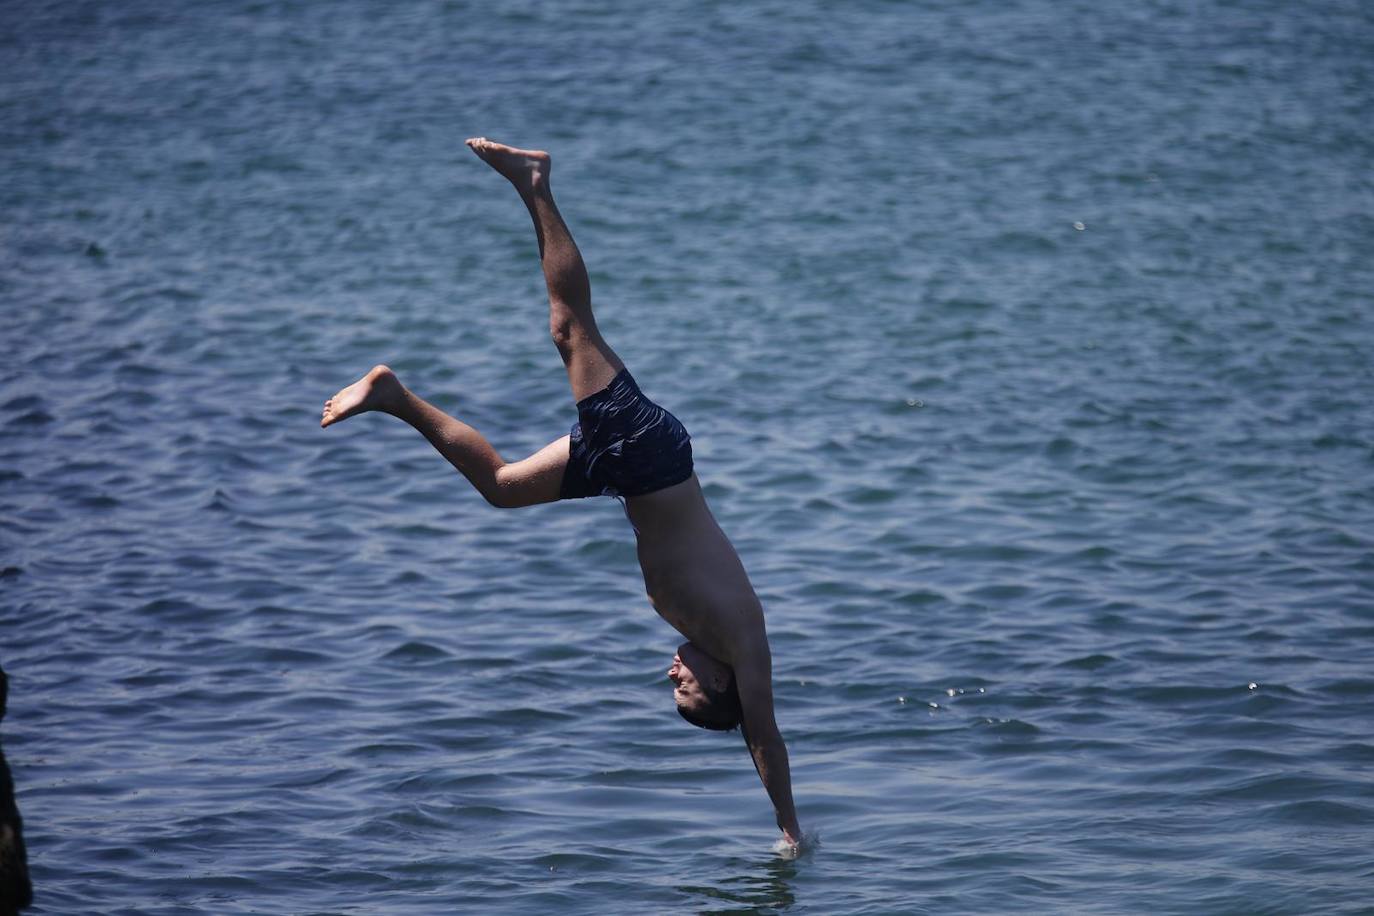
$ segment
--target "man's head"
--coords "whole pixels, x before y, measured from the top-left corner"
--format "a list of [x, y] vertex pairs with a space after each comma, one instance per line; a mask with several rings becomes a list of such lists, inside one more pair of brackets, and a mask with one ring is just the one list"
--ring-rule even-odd
[[733, 670], [688, 641], [680, 646], [667, 675], [675, 684], [674, 697], [679, 714], [690, 723], [702, 728], [725, 731], [738, 727], [743, 716]]

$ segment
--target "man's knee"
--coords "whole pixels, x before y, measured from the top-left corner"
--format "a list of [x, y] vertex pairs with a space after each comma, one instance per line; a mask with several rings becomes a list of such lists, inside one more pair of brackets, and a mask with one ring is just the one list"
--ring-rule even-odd
[[554, 343], [565, 356], [578, 349], [588, 346], [596, 346], [600, 344], [600, 336], [594, 321], [588, 314], [581, 314], [569, 307], [555, 302], [550, 310], [549, 323], [550, 335]]
[[562, 315], [552, 315], [550, 319], [550, 335], [554, 344], [565, 357], [574, 350], [583, 336], [576, 322], [570, 317]]
[[491, 506], [500, 509], [510, 509], [519, 508], [529, 503], [522, 501], [521, 495], [516, 488], [502, 486], [497, 484], [482, 490], [482, 495]]

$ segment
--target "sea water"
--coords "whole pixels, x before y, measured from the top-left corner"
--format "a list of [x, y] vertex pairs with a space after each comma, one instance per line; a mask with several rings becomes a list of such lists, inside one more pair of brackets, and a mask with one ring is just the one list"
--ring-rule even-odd
[[[1359, 912], [1374, 900], [1374, 673], [1374, 324], [1374, 12], [1359, 1], [714, 3], [152, 2], [7, 2], [0, 13], [0, 341], [0, 660], [12, 681], [4, 739], [25, 817], [39, 913], [650, 913]], [[505, 512], [490, 508], [409, 427], [377, 414], [319, 431], [321, 401], [379, 361], [516, 459], [567, 433], [573, 404], [548, 332], [534, 239], [519, 199], [461, 144], [474, 134], [553, 151], [553, 187], [588, 260], [601, 328], [646, 389], [692, 430], [701, 484], [767, 607], [777, 703], [802, 823], [823, 840], [796, 860], [777, 854], [772, 811], [738, 737], [691, 730], [673, 712], [665, 672], [678, 638], [647, 606], [622, 509], [608, 498]]]

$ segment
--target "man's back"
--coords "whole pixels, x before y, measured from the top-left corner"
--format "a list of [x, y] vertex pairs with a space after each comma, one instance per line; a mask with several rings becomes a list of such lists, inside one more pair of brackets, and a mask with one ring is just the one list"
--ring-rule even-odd
[[743, 734], [760, 777], [774, 805], [779, 825], [788, 841], [795, 844], [801, 839], [792, 799], [787, 751], [774, 717], [771, 677], [771, 655], [761, 606], [736, 551], [711, 514], [695, 475], [675, 486], [627, 500], [627, 509], [637, 533], [639, 558], [649, 598], [656, 611], [699, 649], [732, 668], [741, 709]]
[[713, 518], [695, 475], [679, 485], [627, 500], [628, 512], [636, 530], [638, 555], [648, 597], [655, 610], [681, 634], [709, 654], [732, 667], [748, 662], [750, 654], [767, 645], [761, 606], [735, 548]]

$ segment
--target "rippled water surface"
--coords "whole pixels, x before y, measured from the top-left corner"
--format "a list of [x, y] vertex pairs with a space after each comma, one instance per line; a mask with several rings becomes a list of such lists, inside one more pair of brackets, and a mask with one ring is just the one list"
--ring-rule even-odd
[[[536, 913], [1356, 912], [1373, 900], [1374, 386], [1371, 365], [1374, 228], [1374, 14], [1360, 2], [940, 3], [402, 3], [5, 3], [0, 40], [0, 341], [0, 659], [12, 680], [4, 738], [26, 820], [38, 905], [42, 913]], [[602, 329], [652, 395], [692, 429], [702, 484], [764, 598], [800, 816], [821, 845], [796, 862], [775, 855], [772, 813], [738, 737], [690, 730], [673, 713], [664, 672], [677, 640], [644, 600], [629, 525], [611, 499], [504, 512], [487, 507], [409, 427], [375, 414], [320, 432], [319, 403], [375, 362], [388, 361], [416, 391], [483, 430], [511, 458], [565, 433], [573, 408], [547, 329], [533, 237], [515, 194], [460, 145], [474, 133], [553, 150], [558, 197], [589, 261]]]

